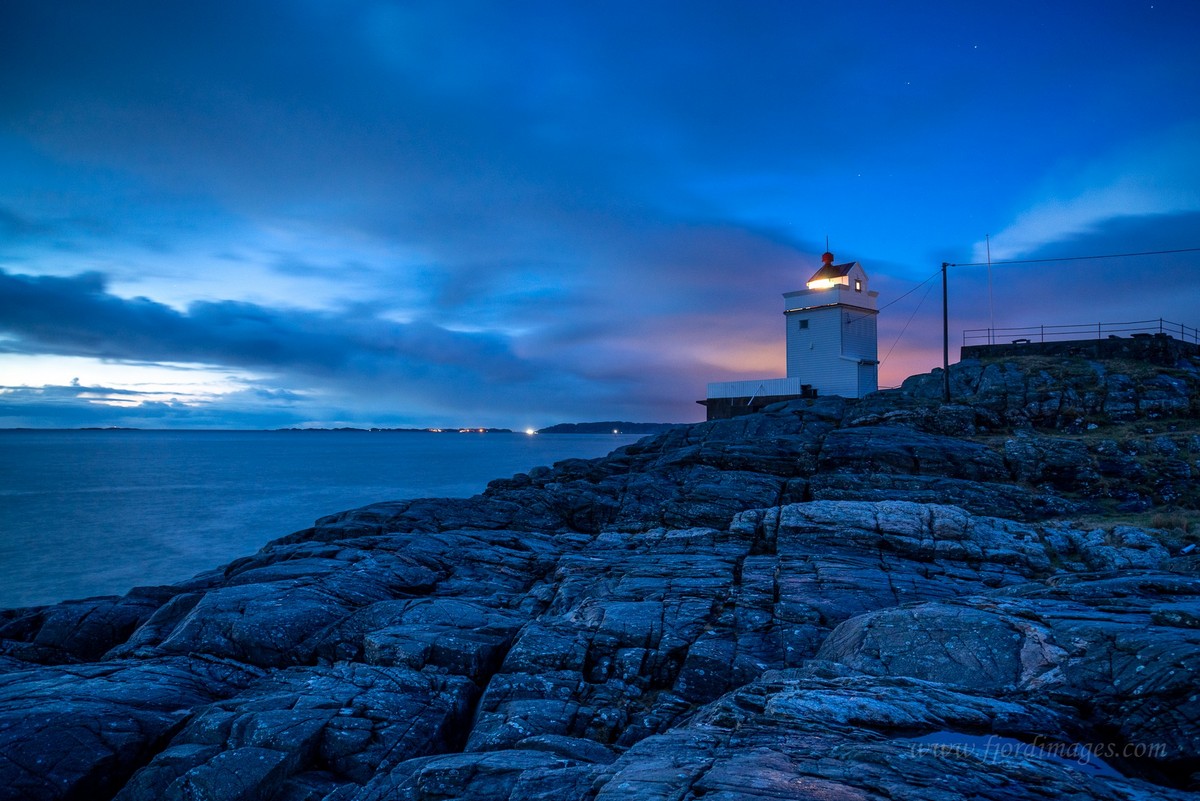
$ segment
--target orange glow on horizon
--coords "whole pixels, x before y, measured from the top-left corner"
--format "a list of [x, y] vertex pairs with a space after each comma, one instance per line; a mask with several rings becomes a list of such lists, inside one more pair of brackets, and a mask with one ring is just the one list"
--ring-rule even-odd
[[[732, 375], [745, 374], [752, 374], [756, 377], [777, 374], [782, 378], [786, 369], [786, 357], [783, 343], [748, 343], [741, 345], [731, 345], [698, 353], [696, 357], [716, 370], [728, 372]], [[728, 380], [714, 374], [712, 381]]]

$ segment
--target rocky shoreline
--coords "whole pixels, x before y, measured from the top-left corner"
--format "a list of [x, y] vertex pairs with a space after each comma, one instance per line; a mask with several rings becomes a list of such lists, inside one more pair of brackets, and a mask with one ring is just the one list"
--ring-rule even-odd
[[1112, 361], [1028, 359], [954, 365], [952, 405], [942, 405], [940, 371], [859, 401], [829, 398], [778, 405], [759, 414], [668, 430], [596, 460], [571, 460], [492, 483], [480, 497], [382, 503], [328, 517], [245, 558], [181, 584], [0, 614], [0, 797], [18, 799], [194, 799], [304, 801], [611, 799], [1200, 799], [1200, 557], [1188, 549], [1200, 533], [1200, 371]]

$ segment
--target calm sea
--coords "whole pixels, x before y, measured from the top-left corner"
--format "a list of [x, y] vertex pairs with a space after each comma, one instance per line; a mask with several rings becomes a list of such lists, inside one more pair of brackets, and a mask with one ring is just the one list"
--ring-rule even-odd
[[40, 604], [101, 594], [122, 594], [134, 586], [176, 582], [255, 551], [268, 541], [311, 525], [317, 517], [375, 502], [421, 497], [467, 497], [482, 491], [488, 481], [571, 457], [594, 458], [639, 438], [631, 435], [562, 435], [335, 432], [121, 431], [0, 431], [0, 608]]

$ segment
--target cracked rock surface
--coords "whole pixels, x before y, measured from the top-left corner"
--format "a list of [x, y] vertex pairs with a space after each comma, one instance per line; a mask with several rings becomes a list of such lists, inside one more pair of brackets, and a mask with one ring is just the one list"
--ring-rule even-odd
[[1192, 470], [1200, 470], [1200, 375], [1188, 366], [1159, 371], [1080, 361], [1057, 371], [1016, 363], [956, 365], [954, 405], [940, 404], [937, 374], [858, 401], [828, 398], [778, 405], [758, 414], [673, 429], [595, 460], [571, 460], [494, 482], [477, 498], [386, 502], [329, 516], [226, 566], [177, 585], [0, 613], [0, 799], [363, 801], [695, 799], [1200, 799], [1200, 559], [1180, 552], [1188, 528], [1172, 532], [1119, 511], [1142, 504], [1185, 518], [1197, 509]]

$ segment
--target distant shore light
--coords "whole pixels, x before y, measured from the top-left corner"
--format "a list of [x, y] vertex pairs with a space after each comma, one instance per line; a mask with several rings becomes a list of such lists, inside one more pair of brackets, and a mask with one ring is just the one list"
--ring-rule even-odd
[[531, 428], [527, 428], [524, 432], [528, 435], [534, 435], [538, 432], [536, 430]]

